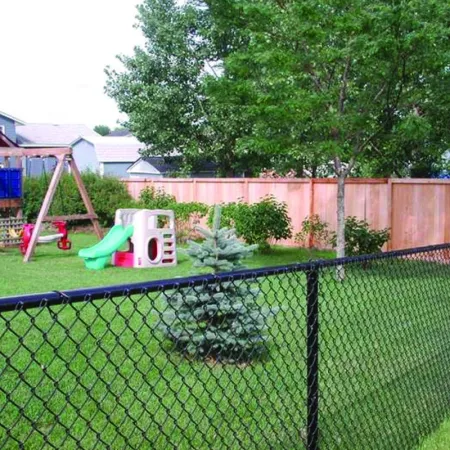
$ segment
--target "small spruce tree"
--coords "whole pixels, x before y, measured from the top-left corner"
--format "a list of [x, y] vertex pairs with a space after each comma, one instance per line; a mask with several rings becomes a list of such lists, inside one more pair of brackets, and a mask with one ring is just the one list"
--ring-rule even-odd
[[[268, 319], [277, 312], [275, 308], [262, 307], [257, 301], [260, 293], [259, 289], [246, 280], [234, 280], [209, 283], [201, 286], [179, 289], [168, 297], [166, 309], [162, 316], [162, 331], [174, 344], [177, 349], [190, 356], [202, 359], [213, 359], [224, 362], [248, 362], [262, 356], [266, 350]], [[190, 242], [187, 253], [194, 261], [194, 267], [211, 269], [215, 273], [242, 268], [242, 260], [252, 254], [258, 245], [247, 245], [238, 240], [234, 229], [220, 228], [221, 208], [216, 206], [212, 230], [197, 227], [197, 231], [206, 239], [202, 243]]]

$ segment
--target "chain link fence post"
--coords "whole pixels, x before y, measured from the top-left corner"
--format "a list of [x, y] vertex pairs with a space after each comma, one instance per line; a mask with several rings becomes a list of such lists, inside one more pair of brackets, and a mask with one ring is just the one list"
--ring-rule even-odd
[[313, 267], [306, 272], [307, 278], [307, 450], [319, 450], [319, 351], [319, 268]]

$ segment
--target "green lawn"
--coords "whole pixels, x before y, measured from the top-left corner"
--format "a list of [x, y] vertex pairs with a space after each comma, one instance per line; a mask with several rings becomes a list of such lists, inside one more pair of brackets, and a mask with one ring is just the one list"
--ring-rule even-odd
[[[17, 448], [16, 440], [26, 442], [25, 448], [34, 449], [44, 445], [67, 449], [90, 448], [208, 449], [229, 447], [237, 449], [302, 449], [306, 418], [306, 329], [305, 274], [296, 273], [261, 279], [260, 303], [279, 306], [280, 310], [270, 325], [269, 356], [262, 362], [239, 366], [197, 362], [184, 359], [170, 348], [157, 327], [161, 310], [165, 308], [163, 293], [95, 301], [3, 314], [0, 318], [0, 355], [9, 360], [9, 365], [0, 365], [0, 448]], [[347, 267], [345, 283], [336, 282], [333, 269], [324, 269], [320, 279], [320, 317], [321, 337], [320, 366], [320, 416], [322, 449], [400, 449], [418, 447], [421, 437], [432, 433], [449, 414], [450, 396], [450, 267], [421, 261], [383, 261], [365, 269], [356, 265]], [[190, 263], [181, 255], [179, 267], [163, 270], [108, 269], [102, 272], [87, 272], [74, 254], [61, 254], [48, 247], [40, 248], [34, 262], [26, 267], [12, 250], [1, 255], [10, 268], [0, 267], [12, 279], [5, 290], [8, 294], [111, 284], [191, 274]], [[249, 262], [252, 267], [288, 263], [307, 259], [310, 255], [297, 249], [277, 248], [271, 255], [256, 256]], [[423, 443], [421, 450], [442, 448], [445, 434], [436, 434]], [[79, 247], [93, 242], [92, 236], [79, 235], [74, 239]], [[21, 281], [11, 274], [23, 273]]]
[[424, 441], [419, 447], [418, 450], [448, 450], [450, 447], [450, 419], [441, 425], [437, 431], [427, 438]]
[[[55, 244], [42, 245], [38, 246], [36, 253], [31, 262], [27, 264], [23, 264], [21, 255], [17, 248], [7, 249], [0, 249], [0, 280], [4, 280], [0, 287], [0, 297], [20, 294], [72, 289], [95, 286], [101, 286], [125, 283], [129, 283], [186, 276], [193, 274], [192, 268], [187, 256], [180, 252], [178, 254], [179, 262], [178, 267], [146, 269], [133, 269], [109, 267], [101, 271], [92, 271], [85, 269], [83, 260], [76, 256], [79, 249], [93, 245], [97, 242], [97, 238], [90, 234], [72, 234], [73, 248], [69, 251], [64, 252], [57, 249]], [[267, 255], [255, 255], [248, 263], [248, 267], [258, 267], [279, 265], [305, 261], [311, 258], [327, 258], [332, 257], [332, 252], [324, 251], [311, 253], [303, 249], [276, 247], [274, 251]]]

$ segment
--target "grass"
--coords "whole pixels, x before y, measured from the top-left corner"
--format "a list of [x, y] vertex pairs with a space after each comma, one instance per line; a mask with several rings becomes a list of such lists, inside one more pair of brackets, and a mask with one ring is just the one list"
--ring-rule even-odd
[[[187, 257], [182, 252], [178, 253], [179, 263], [177, 267], [173, 268], [133, 269], [109, 267], [101, 271], [90, 271], [85, 269], [83, 261], [76, 256], [79, 250], [97, 243], [97, 238], [90, 234], [72, 234], [73, 248], [69, 251], [64, 252], [57, 249], [56, 244], [42, 245], [38, 246], [36, 253], [31, 262], [27, 264], [23, 264], [21, 254], [16, 248], [8, 249], [0, 249], [0, 279], [5, 281], [0, 286], [0, 297], [57, 290], [66, 290], [87, 287], [113, 285], [186, 276], [193, 274], [193, 269]], [[259, 267], [271, 265], [279, 265], [305, 261], [311, 258], [327, 258], [332, 257], [332, 252], [326, 251], [310, 252], [300, 248], [290, 248], [276, 247], [272, 253], [265, 255], [255, 255], [248, 263], [248, 267]]]
[[421, 445], [419, 446], [418, 450], [448, 450], [450, 447], [450, 420], [448, 420], [442, 424], [437, 431], [423, 441]]
[[450, 295], [449, 266], [421, 261], [384, 260], [365, 270], [354, 266], [347, 270], [347, 281], [338, 285], [332, 279], [334, 275], [330, 269], [322, 276], [321, 327], [321, 377], [322, 397], [327, 406], [322, 405], [322, 431], [326, 448], [369, 448], [376, 442], [376, 448], [414, 448], [420, 441], [420, 437], [430, 434], [450, 413], [450, 346], [448, 338], [450, 331]]
[[[162, 295], [138, 296], [8, 313], [0, 317], [0, 355], [10, 363], [0, 367], [0, 447], [17, 448], [16, 441], [26, 442], [25, 449], [51, 445], [57, 448], [216, 448], [277, 449], [302, 449], [306, 422], [306, 278], [302, 272], [261, 279], [261, 303], [280, 306], [280, 310], [270, 325], [269, 355], [266, 361], [243, 366], [225, 365], [186, 360], [171, 349], [157, 327], [161, 310], [166, 306]], [[450, 344], [450, 274], [449, 266], [422, 261], [382, 260], [365, 270], [357, 265], [347, 266], [345, 283], [336, 282], [333, 269], [324, 269], [320, 278], [320, 323], [321, 331], [320, 376], [321, 394], [320, 399], [321, 449], [401, 449], [419, 446], [421, 437], [430, 434], [450, 413]], [[22, 281], [8, 286], [8, 293], [70, 288], [186, 275], [192, 272], [189, 262], [182, 256], [178, 268], [143, 271], [111, 268], [99, 273], [86, 272], [74, 254], [58, 254], [50, 248], [40, 248], [34, 263], [26, 267], [11, 250], [0, 256], [11, 261], [4, 275], [26, 270]], [[308, 254], [299, 250], [278, 248], [270, 255], [258, 256], [249, 261], [253, 267], [293, 262], [309, 258]], [[88, 245], [93, 237], [81, 235], [74, 240], [80, 245]], [[422, 444], [421, 450], [435, 449], [432, 437]], [[436, 437], [435, 442], [444, 442], [442, 437]]]

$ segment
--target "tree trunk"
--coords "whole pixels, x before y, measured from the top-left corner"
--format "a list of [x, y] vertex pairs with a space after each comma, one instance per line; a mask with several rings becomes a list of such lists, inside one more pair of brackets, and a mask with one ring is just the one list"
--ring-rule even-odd
[[304, 161], [300, 161], [293, 167], [296, 173], [296, 177], [299, 178], [303, 178], [304, 176]]
[[345, 175], [339, 174], [337, 181], [337, 240], [336, 250], [338, 258], [345, 257]]
[[[340, 173], [337, 179], [337, 225], [336, 248], [337, 258], [345, 257], [345, 182], [346, 174]], [[345, 270], [343, 265], [339, 265], [336, 270], [336, 276], [339, 281], [342, 281], [345, 277]]]

